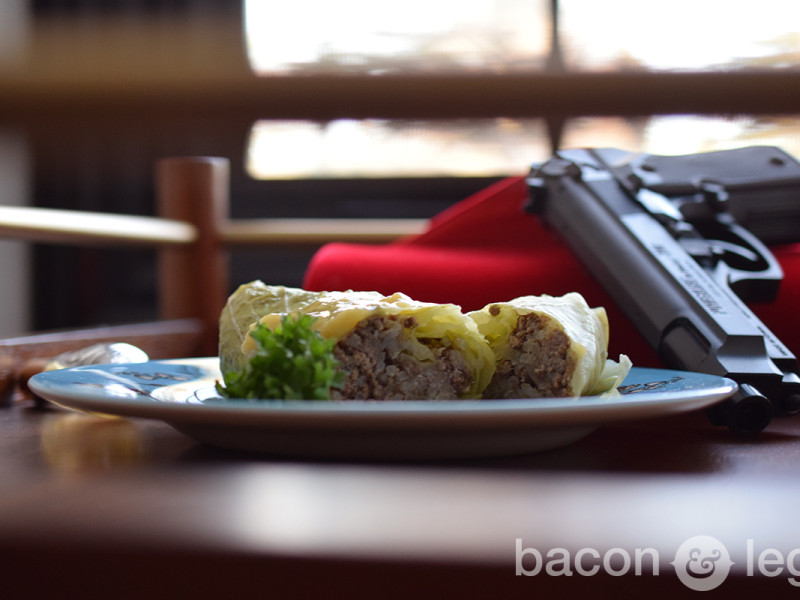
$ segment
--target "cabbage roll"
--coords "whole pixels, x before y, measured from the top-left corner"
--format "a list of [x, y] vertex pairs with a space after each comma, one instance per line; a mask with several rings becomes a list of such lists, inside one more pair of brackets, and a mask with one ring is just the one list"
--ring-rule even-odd
[[525, 398], [590, 395], [611, 391], [621, 382], [631, 365], [627, 357], [620, 357], [620, 363], [608, 360], [609, 324], [604, 308], [590, 308], [583, 297], [577, 293], [570, 293], [560, 297], [544, 296], [525, 296], [506, 302], [491, 303], [480, 310], [468, 313], [487, 340], [496, 358], [496, 369], [491, 381], [482, 393], [485, 398]]
[[475, 323], [457, 305], [417, 302], [399, 292], [388, 297], [375, 292], [312, 292], [290, 287], [265, 285], [261, 280], [241, 285], [229, 298], [220, 317], [219, 355], [222, 372], [241, 369], [255, 350], [255, 342], [247, 333], [260, 322], [274, 329], [285, 315], [308, 314], [315, 318], [314, 327], [323, 337], [335, 340], [334, 353], [345, 375], [344, 384], [332, 390], [332, 399], [423, 399], [446, 400], [479, 397], [491, 379], [495, 368], [494, 354]]

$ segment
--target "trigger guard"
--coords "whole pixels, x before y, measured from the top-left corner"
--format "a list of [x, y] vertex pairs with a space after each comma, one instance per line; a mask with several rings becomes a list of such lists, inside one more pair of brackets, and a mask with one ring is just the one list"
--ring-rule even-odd
[[[724, 276], [730, 288], [743, 300], [747, 302], [769, 302], [774, 300], [777, 295], [783, 275], [783, 271], [777, 260], [767, 247], [758, 238], [741, 226], [731, 223], [728, 227], [729, 231], [743, 242], [742, 247], [753, 252], [760, 260], [753, 263], [762, 263], [763, 267], [759, 269], [741, 269], [722, 261], [719, 266], [724, 265]], [[728, 241], [725, 245], [731, 245]]]

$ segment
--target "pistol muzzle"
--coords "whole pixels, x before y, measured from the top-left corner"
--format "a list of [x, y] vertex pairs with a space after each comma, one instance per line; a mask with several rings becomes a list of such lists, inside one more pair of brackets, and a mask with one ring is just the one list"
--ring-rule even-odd
[[773, 413], [773, 406], [769, 399], [751, 385], [744, 383], [739, 385], [739, 389], [727, 400], [708, 409], [708, 417], [714, 425], [727, 426], [733, 433], [741, 435], [751, 435], [761, 432], [770, 423]]

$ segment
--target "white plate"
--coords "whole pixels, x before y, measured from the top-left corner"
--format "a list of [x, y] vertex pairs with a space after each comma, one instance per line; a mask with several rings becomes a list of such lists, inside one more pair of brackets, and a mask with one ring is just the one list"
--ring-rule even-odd
[[113, 415], [163, 420], [195, 440], [224, 448], [300, 457], [386, 459], [458, 458], [520, 454], [555, 448], [577, 441], [605, 422], [669, 415], [700, 409], [725, 399], [736, 390], [736, 383], [728, 379], [704, 374], [656, 369], [633, 368], [621, 387], [622, 395], [613, 398], [591, 397], [511, 400], [453, 401], [349, 401], [344, 402], [223, 400], [217, 396], [213, 385], [220, 377], [217, 358], [197, 358], [139, 363], [77, 367], [37, 374], [28, 382], [31, 389], [40, 397], [70, 408]]

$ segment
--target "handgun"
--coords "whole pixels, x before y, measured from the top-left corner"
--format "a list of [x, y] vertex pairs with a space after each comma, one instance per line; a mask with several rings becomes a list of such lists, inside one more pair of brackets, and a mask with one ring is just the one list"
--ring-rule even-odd
[[675, 156], [631, 152], [612, 148], [582, 148], [559, 151], [543, 163], [533, 164], [527, 181], [530, 196], [524, 210], [537, 215], [567, 243], [577, 257], [598, 280], [667, 367], [729, 377], [739, 385], [733, 396], [708, 410], [711, 421], [741, 435], [761, 432], [773, 418], [800, 413], [800, 371], [796, 357], [750, 309], [746, 303], [770, 301], [776, 295], [784, 273], [767, 244], [796, 241], [800, 227], [800, 163], [788, 153], [773, 146], [750, 146], [736, 149]]

